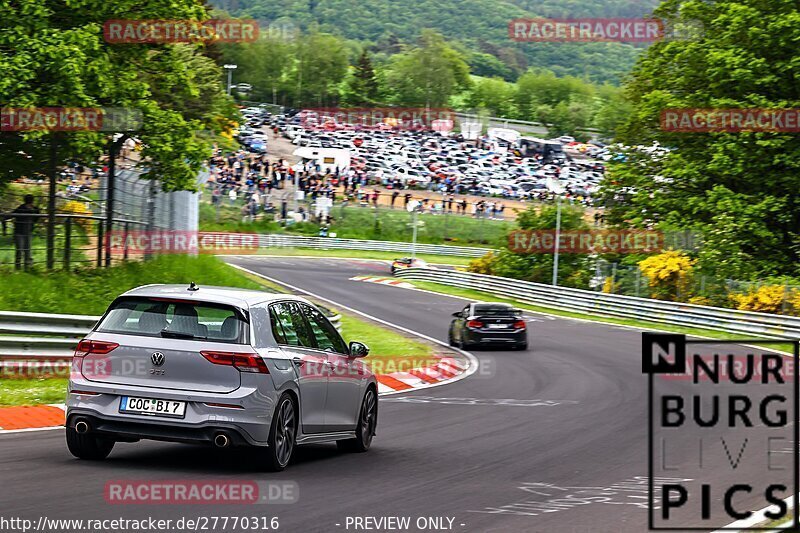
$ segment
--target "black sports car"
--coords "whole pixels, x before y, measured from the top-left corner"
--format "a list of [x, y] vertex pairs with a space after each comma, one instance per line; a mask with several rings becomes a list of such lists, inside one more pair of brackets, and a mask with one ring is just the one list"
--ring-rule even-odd
[[526, 322], [522, 317], [522, 311], [504, 303], [495, 303], [475, 302], [468, 305], [458, 312], [453, 314], [454, 319], [451, 323], [449, 331], [449, 345], [465, 348], [489, 345], [506, 345], [514, 349], [526, 350], [528, 345]]

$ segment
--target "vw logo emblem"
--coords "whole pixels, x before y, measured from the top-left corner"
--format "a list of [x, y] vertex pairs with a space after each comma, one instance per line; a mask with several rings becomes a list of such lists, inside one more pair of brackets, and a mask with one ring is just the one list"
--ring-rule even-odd
[[154, 352], [151, 356], [151, 360], [153, 365], [156, 366], [160, 366], [164, 364], [165, 360], [165, 355], [161, 352]]

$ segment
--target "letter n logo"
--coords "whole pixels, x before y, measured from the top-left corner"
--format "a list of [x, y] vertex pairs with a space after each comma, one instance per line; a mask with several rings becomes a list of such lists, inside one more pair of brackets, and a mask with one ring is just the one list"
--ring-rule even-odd
[[653, 333], [642, 332], [642, 370], [644, 374], [657, 373], [669, 373], [682, 374], [686, 372], [686, 346], [685, 335]]

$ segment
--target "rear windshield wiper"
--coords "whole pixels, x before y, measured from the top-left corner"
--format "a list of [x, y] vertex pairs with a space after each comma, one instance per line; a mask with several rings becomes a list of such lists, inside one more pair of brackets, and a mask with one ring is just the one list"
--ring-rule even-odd
[[160, 333], [161, 336], [167, 338], [192, 339], [208, 340], [206, 336], [196, 336], [192, 334], [180, 332], [172, 331], [166, 329], [162, 329]]

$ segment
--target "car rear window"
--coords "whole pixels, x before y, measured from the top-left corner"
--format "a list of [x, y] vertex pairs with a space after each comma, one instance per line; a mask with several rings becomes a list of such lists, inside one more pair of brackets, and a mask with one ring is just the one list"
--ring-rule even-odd
[[475, 305], [474, 310], [476, 315], [485, 316], [516, 316], [520, 313], [515, 308], [508, 306], [492, 305], [483, 304], [479, 305]]
[[242, 311], [232, 306], [210, 303], [158, 298], [123, 298], [115, 301], [96, 329], [100, 332], [159, 337], [195, 339], [238, 344], [247, 344], [247, 321]]

